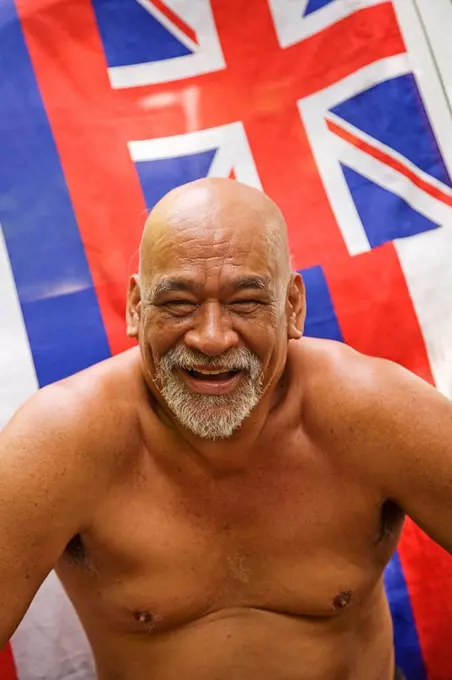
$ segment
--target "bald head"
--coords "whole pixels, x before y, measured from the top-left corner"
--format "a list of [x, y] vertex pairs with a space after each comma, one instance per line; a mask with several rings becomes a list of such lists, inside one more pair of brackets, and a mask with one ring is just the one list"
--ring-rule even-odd
[[275, 269], [287, 281], [290, 275], [290, 260], [287, 235], [287, 228], [281, 212], [274, 202], [261, 191], [234, 180], [222, 178], [206, 178], [180, 186], [165, 195], [150, 213], [146, 221], [140, 248], [140, 276], [144, 286], [158, 265], [156, 256], [168, 241], [173, 243], [179, 236], [191, 239], [194, 249], [198, 240], [209, 240], [212, 245], [212, 257], [215, 253], [216, 245], [221, 238], [230, 238], [231, 243], [238, 239], [249, 248], [256, 244], [265, 244], [268, 259], [273, 262]]

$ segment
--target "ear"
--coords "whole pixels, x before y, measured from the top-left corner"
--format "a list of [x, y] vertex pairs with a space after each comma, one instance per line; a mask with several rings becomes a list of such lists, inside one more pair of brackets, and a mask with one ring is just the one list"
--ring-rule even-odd
[[138, 338], [141, 312], [141, 294], [139, 276], [137, 274], [130, 276], [127, 295], [126, 318], [126, 332], [129, 338]]
[[287, 295], [288, 313], [288, 320], [287, 331], [289, 339], [298, 339], [302, 337], [303, 333], [306, 314], [306, 298], [304, 282], [300, 274], [292, 273]]

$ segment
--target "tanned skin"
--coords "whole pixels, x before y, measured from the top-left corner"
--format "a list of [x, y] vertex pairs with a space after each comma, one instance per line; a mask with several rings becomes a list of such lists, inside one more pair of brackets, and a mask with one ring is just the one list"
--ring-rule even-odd
[[[446, 550], [452, 551], [452, 406], [448, 399], [409, 372], [387, 361], [366, 357], [339, 343], [302, 337], [306, 306], [301, 276], [290, 272], [285, 224], [277, 208], [260, 192], [230, 180], [203, 180], [180, 188], [165, 197], [149, 216], [142, 241], [140, 274], [131, 278], [128, 297], [128, 334], [138, 339], [138, 347], [37, 392], [17, 413], [0, 435], [0, 648], [10, 638], [47, 573], [55, 567], [93, 646], [99, 680], [390, 680], [394, 677], [393, 630], [382, 579], [384, 568], [396, 548], [406, 513]], [[261, 361], [264, 392], [258, 404], [231, 437], [214, 440], [200, 438], [182, 426], [161, 395], [155, 369], [168, 350], [181, 345], [218, 358], [233, 348], [247, 348]], [[180, 289], [159, 283], [178, 279]], [[252, 285], [256, 277], [267, 282], [263, 288]], [[249, 290], [236, 282], [249, 279]]]

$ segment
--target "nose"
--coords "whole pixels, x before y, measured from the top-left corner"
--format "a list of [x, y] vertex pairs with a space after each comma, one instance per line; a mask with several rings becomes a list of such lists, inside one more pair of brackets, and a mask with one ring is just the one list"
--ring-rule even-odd
[[208, 356], [218, 356], [232, 347], [237, 346], [239, 339], [237, 334], [231, 326], [228, 313], [224, 310], [218, 302], [207, 302], [198, 309], [195, 319], [195, 325], [185, 334], [185, 344], [189, 347], [196, 349]]

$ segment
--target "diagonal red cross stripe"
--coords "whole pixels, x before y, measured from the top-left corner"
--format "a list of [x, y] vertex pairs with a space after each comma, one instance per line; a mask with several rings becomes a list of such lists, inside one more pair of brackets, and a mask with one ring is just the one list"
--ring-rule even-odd
[[179, 16], [164, 2], [160, 0], [150, 0], [151, 4], [158, 10], [184, 34], [190, 39], [193, 43], [198, 44], [198, 38], [196, 32]]
[[355, 135], [333, 121], [328, 120], [327, 123], [328, 128], [337, 135], [348, 142], [401, 173], [416, 186], [427, 193], [431, 196], [445, 203], [452, 207], [452, 196], [436, 186], [433, 182], [428, 181], [415, 172], [404, 163], [396, 158], [391, 156], [382, 150]]

